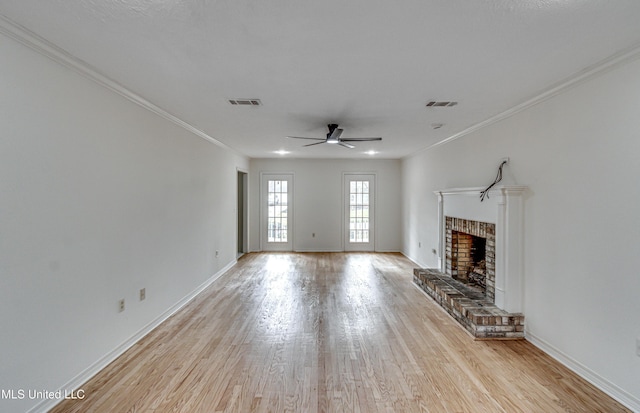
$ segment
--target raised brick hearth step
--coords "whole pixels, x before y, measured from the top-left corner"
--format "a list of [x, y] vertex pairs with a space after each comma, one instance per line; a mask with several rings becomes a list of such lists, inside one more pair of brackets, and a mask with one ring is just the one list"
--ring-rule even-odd
[[437, 302], [468, 331], [477, 339], [519, 339], [524, 337], [524, 315], [520, 313], [509, 313], [497, 307], [480, 292], [436, 270], [415, 268], [413, 282], [423, 290]]

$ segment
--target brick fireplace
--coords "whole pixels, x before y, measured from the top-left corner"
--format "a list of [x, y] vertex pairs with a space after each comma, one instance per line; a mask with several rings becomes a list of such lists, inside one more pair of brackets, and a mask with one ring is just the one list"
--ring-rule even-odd
[[479, 196], [483, 188], [457, 188], [437, 191], [439, 232], [438, 255], [439, 268], [415, 268], [413, 282], [437, 302], [477, 339], [514, 339], [524, 337], [523, 291], [523, 230], [524, 226], [523, 199], [527, 187], [512, 185], [494, 186], [482, 202]]
[[[438, 218], [440, 229], [438, 254], [440, 263], [439, 270], [453, 278], [451, 265], [453, 261], [452, 250], [448, 251], [447, 238], [453, 239], [453, 231], [461, 232], [486, 239], [489, 255], [486, 259], [486, 286], [485, 293], [488, 301], [494, 302], [497, 307], [506, 311], [516, 313], [522, 312], [523, 298], [523, 270], [522, 260], [524, 215], [523, 210], [523, 198], [527, 187], [516, 185], [505, 185], [493, 187], [482, 203], [478, 195], [483, 188], [456, 188], [437, 191], [438, 201]], [[449, 220], [450, 228], [446, 227]]]

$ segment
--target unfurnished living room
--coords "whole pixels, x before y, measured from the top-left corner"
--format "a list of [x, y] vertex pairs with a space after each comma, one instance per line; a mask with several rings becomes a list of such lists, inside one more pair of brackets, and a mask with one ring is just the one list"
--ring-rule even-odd
[[636, 259], [640, 237], [640, 2], [635, 0], [337, 1], [116, 0], [88, 1], [0, 0], [0, 412], [640, 412], [640, 273]]

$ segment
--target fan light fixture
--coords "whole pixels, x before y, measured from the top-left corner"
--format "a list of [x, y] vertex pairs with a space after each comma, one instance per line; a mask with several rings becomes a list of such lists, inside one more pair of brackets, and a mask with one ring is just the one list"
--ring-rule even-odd
[[337, 128], [337, 124], [336, 127], [332, 133], [328, 136], [326, 142], [332, 144], [336, 144], [340, 142], [340, 137], [343, 133], [343, 129]]

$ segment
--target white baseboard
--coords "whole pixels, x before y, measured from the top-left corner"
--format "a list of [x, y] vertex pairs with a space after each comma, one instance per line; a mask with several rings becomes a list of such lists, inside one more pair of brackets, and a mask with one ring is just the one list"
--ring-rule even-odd
[[544, 340], [525, 330], [525, 339], [580, 376], [601, 390], [608, 395], [636, 413], [640, 412], [640, 399], [622, 389], [616, 385], [556, 348]]
[[[293, 252], [298, 253], [330, 253], [353, 252], [368, 252], [391, 253], [402, 253], [401, 251], [395, 250], [391, 250], [377, 249], [373, 251], [346, 251], [343, 249], [294, 249]], [[278, 251], [266, 251], [260, 250], [262, 251], [251, 251], [254, 252], [280, 252]], [[289, 251], [279, 251], [282, 252], [291, 252]]]
[[296, 249], [292, 252], [301, 253], [305, 253], [309, 252], [310, 253], [330, 253], [345, 252], [342, 250], [338, 250], [320, 249]]
[[402, 251], [400, 251], [401, 254], [414, 263], [420, 268], [428, 268], [428, 266], [424, 265], [417, 260], [413, 258], [404, 252]]
[[[233, 260], [190, 293], [136, 333], [126, 341], [91, 365], [71, 380], [60, 387], [62, 389], [66, 389], [70, 391], [79, 389], [85, 383], [135, 344], [196, 297], [222, 275], [235, 265], [237, 261]], [[50, 400], [44, 400], [33, 407], [26, 413], [43, 413], [50, 410], [63, 400], [52, 399]]]

